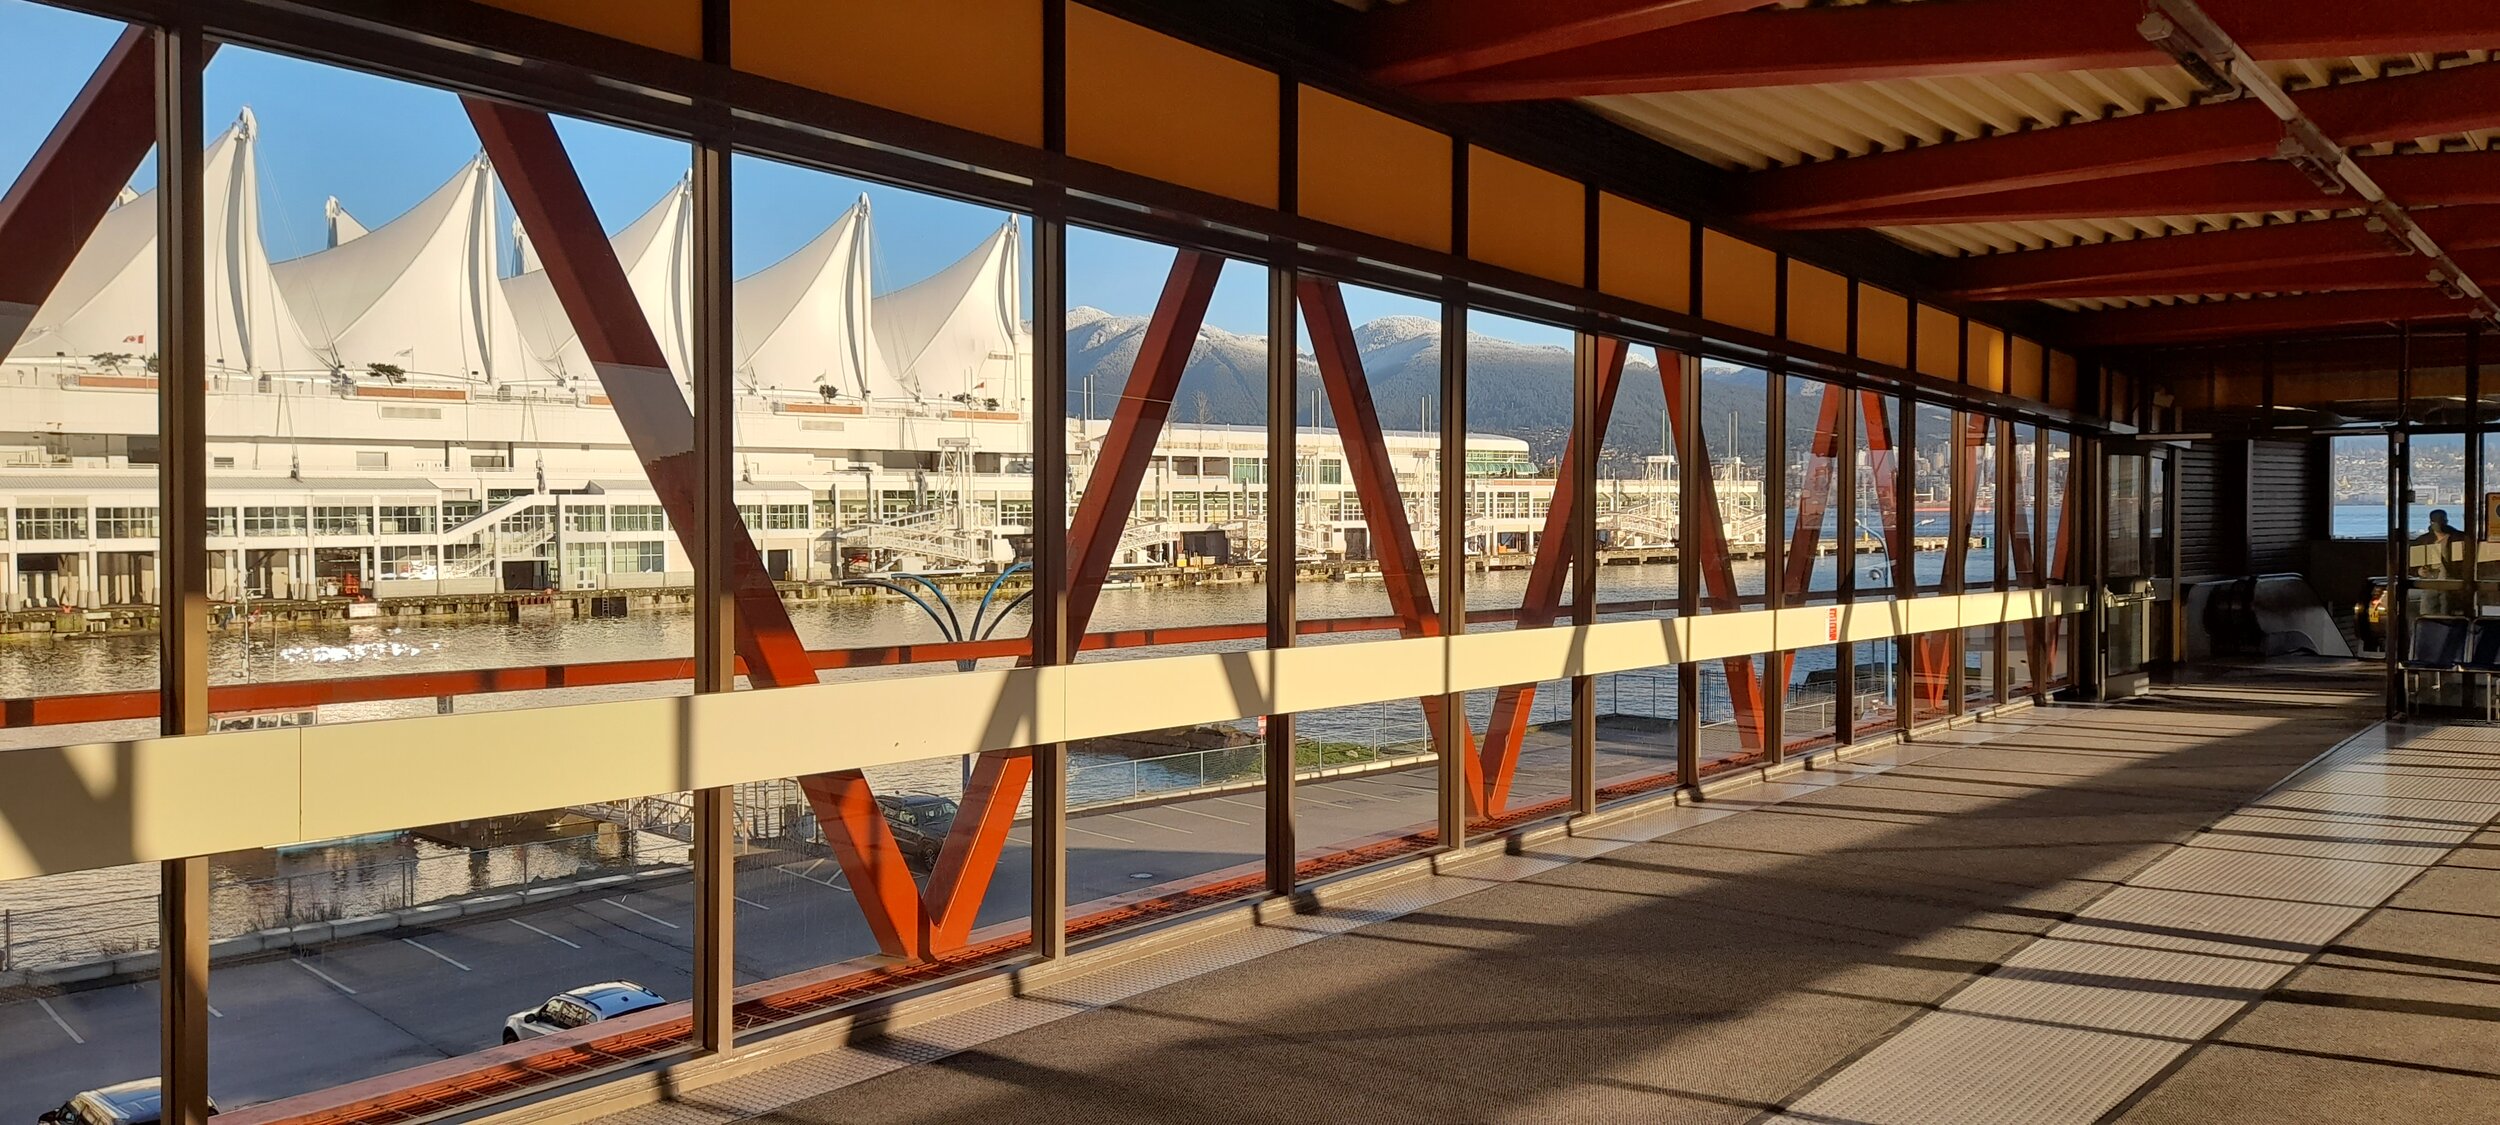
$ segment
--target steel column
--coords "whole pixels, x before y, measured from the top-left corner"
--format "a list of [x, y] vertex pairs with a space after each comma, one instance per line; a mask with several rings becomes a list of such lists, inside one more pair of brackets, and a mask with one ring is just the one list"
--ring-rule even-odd
[[[156, 254], [158, 293], [159, 550], [159, 732], [175, 736], [205, 733], [208, 723], [205, 475], [206, 278], [201, 74], [207, 58], [206, 38], [196, 17], [186, 16], [152, 33], [154, 133], [159, 152]], [[205, 1125], [209, 1115], [210, 868], [206, 857], [184, 857], [160, 864], [160, 1072], [164, 1125]], [[44, 153], [27, 197], [12, 192], [11, 219], [19, 206], [58, 206], [88, 222], [69, 233], [73, 252], [93, 224], [81, 205], [109, 203], [110, 188], [89, 200], [79, 197], [76, 173], [40, 174], [90, 156], [76, 147]], [[66, 120], [54, 139], [91, 144]], [[136, 82], [144, 106], [150, 75], [143, 68]], [[112, 169], [115, 152], [100, 171], [123, 177], [129, 168]], [[127, 58], [133, 40], [127, 34], [116, 52]], [[51, 263], [29, 262], [28, 278]], [[57, 186], [60, 197], [40, 190]]]
[[[1549, 505], [1548, 533], [1550, 537], [1552, 509], [1562, 507], [1561, 484], [1566, 475], [1574, 484], [1566, 526], [1573, 591], [1572, 620], [1576, 626], [1593, 625], [1598, 594], [1596, 526], [1597, 464], [1611, 410], [1613, 389], [1620, 384], [1620, 369], [1629, 347], [1619, 341], [1583, 333], [1576, 334], [1575, 431], [1564, 451], [1565, 474], [1557, 474], [1556, 495]], [[1585, 815], [1595, 811], [1597, 803], [1594, 677], [1583, 674], [1572, 677], [1571, 793], [1574, 812]], [[1537, 561], [1542, 563], [1547, 552], [1541, 549]]]
[[[1662, 378], [1671, 447], [1661, 451], [1674, 457], [1678, 496], [1677, 575], [1677, 615], [1690, 618], [1700, 611], [1701, 568], [1692, 533], [1696, 503], [1713, 487], [1706, 460], [1691, 454], [1699, 446], [1699, 359], [1661, 348], [1653, 353]], [[1690, 787], [1699, 785], [1699, 665], [1687, 659], [1677, 665], [1677, 773], [1679, 786]], [[1692, 279], [1697, 293], [1701, 276], [1699, 229], [1694, 233]], [[1675, 363], [1676, 378], [1667, 379], [1668, 363]]]
[[[735, 503], [735, 410], [731, 152], [725, 113], [693, 145], [691, 172], [692, 252], [694, 450], [701, 548], [695, 557], [695, 693], [727, 693], [735, 689], [737, 628], [732, 543], [745, 539]], [[719, 786], [693, 791], [693, 1027], [695, 1048], [712, 1053], [728, 1051], [734, 1042], [735, 816], [734, 790]], [[727, 0], [704, 0], [703, 49], [708, 62], [728, 64], [729, 29]]]
[[[1062, 666], [1072, 661], [1082, 628], [1071, 631], [1069, 613], [1069, 544], [1062, 530], [1068, 526], [1068, 377], [1066, 368], [1067, 234], [1063, 197], [1053, 191], [1033, 219], [1034, 247], [1032, 443], [1035, 452], [1033, 484], [1033, 589], [1029, 657], [1040, 666]], [[1034, 953], [1044, 959], [1058, 959], [1066, 953], [1067, 752], [1064, 742], [1035, 747], [1032, 754], [1031, 810], [1028, 831], [1031, 869], [1030, 918]]]
[[[1298, 556], [1298, 348], [1287, 343], [1299, 337], [1296, 303], [1297, 271], [1289, 264], [1273, 264], [1269, 271], [1267, 406], [1266, 544], [1267, 642], [1271, 651], [1292, 648], [1296, 639]], [[1265, 848], [1267, 888], [1272, 895], [1290, 895], [1295, 890], [1297, 854], [1295, 811], [1296, 762], [1295, 717], [1291, 712], [1267, 716], [1265, 736]]]
[[[1466, 631], [1465, 595], [1468, 559], [1464, 541], [1467, 518], [1466, 456], [1469, 311], [1461, 288], [1442, 298], [1438, 493], [1434, 498], [1442, 531], [1439, 552], [1439, 634], [1450, 637]], [[1450, 692], [1427, 702], [1439, 768], [1437, 842], [1447, 850], [1465, 846], [1469, 814], [1484, 812], [1480, 798], [1484, 784], [1462, 695]], [[1404, 521], [1404, 505], [1395, 486], [1382, 433], [1359, 363], [1340, 366], [1342, 388], [1359, 393], [1365, 418], [1364, 443], [1377, 454], [1391, 509]], [[1463, 204], [1454, 210], [1457, 245], [1464, 246]], [[1348, 344], [1344, 354], [1353, 359], [1350, 331], [1338, 336]], [[1427, 594], [1422, 615], [1433, 615]], [[1410, 532], [1405, 537], [1410, 555], [1415, 551]], [[1347, 415], [1340, 413], [1340, 432], [1344, 434]], [[1459, 168], [1463, 171], [1464, 147], [1461, 143]], [[1343, 316], [1341, 301], [1335, 311]]]

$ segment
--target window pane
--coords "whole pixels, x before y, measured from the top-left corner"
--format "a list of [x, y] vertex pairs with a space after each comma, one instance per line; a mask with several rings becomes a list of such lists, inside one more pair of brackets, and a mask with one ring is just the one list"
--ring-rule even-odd
[[[1658, 348], [1631, 347], [1598, 452], [1596, 510], [1601, 564], [1597, 572], [1599, 622], [1668, 618], [1678, 613], [1679, 569], [1676, 557], [1684, 512], [1678, 501], [1678, 472]], [[1678, 668], [1670, 665], [1599, 676], [1595, 688], [1598, 787], [1603, 799], [1628, 798], [1672, 785], [1676, 779]], [[1681, 364], [1681, 357], [1668, 352], [1663, 359]]]
[[2330, 492], [2332, 505], [2331, 533], [2335, 538], [2384, 539], [2387, 533], [2387, 507], [2389, 483], [2388, 440], [2384, 435], [2335, 436], [2329, 439]]
[[[0, 320], [0, 461], [8, 465], [0, 495], [0, 612], [21, 615], [0, 650], [0, 696], [14, 700], [86, 693], [125, 693], [145, 718], [117, 722], [24, 726], [0, 730], [0, 752], [141, 737], [156, 733], [158, 563], [157, 316], [154, 163], [143, 147], [103, 173], [108, 190], [128, 186], [120, 198], [90, 199], [103, 218], [66, 242], [67, 261], [11, 257], [4, 266], [35, 308]], [[0, 1118], [29, 1121], [85, 1090], [158, 1073], [158, 995], [153, 961], [112, 972], [112, 959], [156, 949], [158, 866], [139, 864], [0, 881], [0, 916], [6, 917], [5, 967], [27, 978], [0, 998]], [[0, 0], [0, 84], [10, 109], [0, 121], [0, 191], [24, 188], [37, 177], [92, 170], [93, 163], [37, 162], [38, 150], [125, 33], [124, 25], [21, 0]], [[143, 34], [122, 54], [136, 99], [125, 104], [138, 122], [149, 121], [154, 54]], [[125, 799], [100, 787], [96, 817], [111, 822], [128, 815]], [[68, 153], [93, 162], [93, 149]]]

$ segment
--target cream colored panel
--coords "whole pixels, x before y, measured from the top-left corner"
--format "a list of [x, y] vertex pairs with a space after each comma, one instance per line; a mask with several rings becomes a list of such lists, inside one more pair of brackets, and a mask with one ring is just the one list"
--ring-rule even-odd
[[315, 839], [684, 790], [691, 775], [691, 696], [572, 706], [487, 712], [302, 728], [304, 832]]
[[1581, 627], [1554, 627], [1465, 635], [1452, 644], [1450, 691], [1465, 691], [1558, 679], [1587, 674], [1587, 632]]
[[1773, 614], [1764, 610], [1743, 613], [1704, 615], [1686, 619], [1690, 623], [1691, 637], [1690, 660], [1707, 660], [1769, 651], [1775, 648]]
[[691, 785], [701, 787], [1022, 747], [1060, 740], [1064, 669], [1008, 669], [947, 675], [849, 681], [795, 688], [694, 697], [695, 754]]
[[1777, 647], [1784, 650], [1807, 649], [1831, 644], [1840, 639], [1843, 607], [1835, 605], [1786, 608], [1774, 614], [1774, 633]]
[[1584, 658], [1590, 675], [1681, 663], [1690, 648], [1690, 619], [1672, 618], [1609, 622], [1588, 627], [1586, 631], [1589, 638]]
[[117, 743], [95, 743], [0, 753], [0, 882], [49, 873], [200, 855], [312, 838], [299, 824], [298, 731], [287, 729]]
[[1901, 615], [1896, 627], [1898, 633], [1904, 635], [1959, 628], [1962, 622], [1958, 599], [1947, 597], [1928, 597], [1896, 604]]
[[[1058, 669], [1066, 699], [1065, 722], [1059, 741], [1154, 730], [1271, 714], [1279, 652], [1264, 650], [1084, 664]], [[1407, 656], [1412, 661], [1437, 664], [1437, 656], [1418, 650]]]
[[1899, 611], [1895, 602], [1869, 602], [1838, 607], [1840, 612], [1841, 638], [1846, 641], [1876, 641], [1899, 635], [1895, 624]]
[[1441, 638], [1414, 638], [1397, 640], [1294, 648], [1278, 652], [1274, 675], [1275, 692], [1274, 713], [1309, 711], [1410, 697], [1446, 694], [1447, 650]]
[[1995, 624], [2009, 619], [2006, 614], [2009, 597], [2002, 591], [1983, 591], [1963, 595], [1958, 599], [1960, 616], [1965, 626], [1981, 626]]

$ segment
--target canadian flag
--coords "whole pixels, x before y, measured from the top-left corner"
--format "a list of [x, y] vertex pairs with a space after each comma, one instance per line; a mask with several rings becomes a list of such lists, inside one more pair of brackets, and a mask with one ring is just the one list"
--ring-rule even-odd
[[126, 336], [122, 342], [144, 344], [147, 337], [143, 334], [136, 335]]

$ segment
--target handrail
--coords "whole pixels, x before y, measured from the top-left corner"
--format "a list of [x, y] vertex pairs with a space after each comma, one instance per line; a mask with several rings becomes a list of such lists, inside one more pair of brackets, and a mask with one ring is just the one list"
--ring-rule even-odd
[[[323, 705], [692, 680], [694, 660], [680, 657], [404, 673], [375, 676], [214, 685], [209, 692], [211, 713], [299, 710]], [[149, 689], [0, 698], [0, 730], [157, 718], [159, 693]], [[1031, 644], [1022, 637], [990, 640], [879, 645], [809, 650], [810, 663], [818, 669], [890, 667], [1028, 656]], [[1082, 652], [1252, 640], [1266, 636], [1265, 623], [1251, 622], [1086, 633], [1078, 649]], [[1386, 615], [1298, 621], [1296, 635], [1308, 636], [1397, 630], [1399, 618]], [[1645, 599], [1596, 605], [1596, 615], [1667, 613], [1677, 608], [1674, 599]], [[1518, 609], [1469, 610], [1465, 618], [1471, 625], [1517, 621]]]

